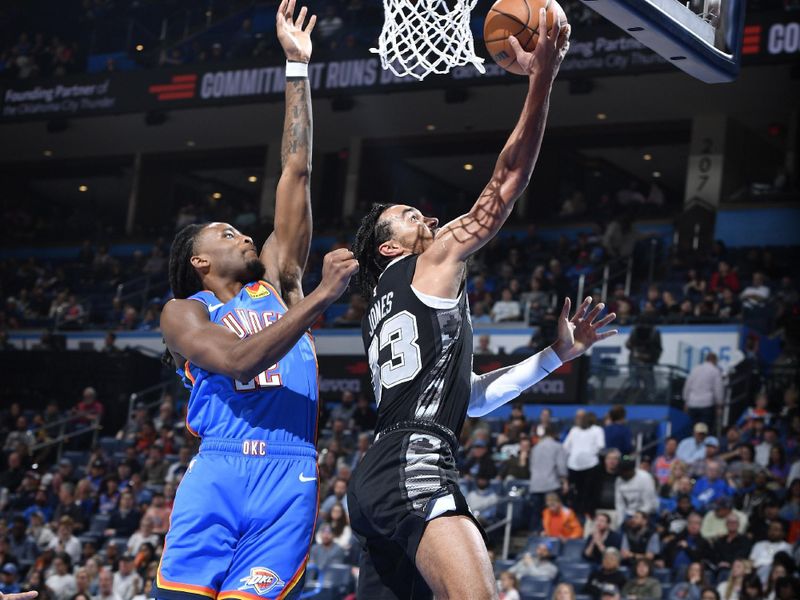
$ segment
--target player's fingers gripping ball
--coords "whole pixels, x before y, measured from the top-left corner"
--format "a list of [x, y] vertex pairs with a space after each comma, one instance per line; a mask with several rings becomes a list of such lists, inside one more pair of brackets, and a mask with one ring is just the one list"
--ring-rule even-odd
[[[526, 52], [533, 52], [541, 35], [545, 36], [552, 30], [554, 22], [566, 25], [567, 19], [562, 7], [554, 0], [497, 0], [489, 10], [484, 25], [484, 40], [489, 54], [496, 63], [511, 73], [522, 75], [527, 73], [517, 61], [516, 53], [509, 42], [509, 37], [514, 36]], [[540, 8], [546, 8], [546, 31], [540, 32]]]

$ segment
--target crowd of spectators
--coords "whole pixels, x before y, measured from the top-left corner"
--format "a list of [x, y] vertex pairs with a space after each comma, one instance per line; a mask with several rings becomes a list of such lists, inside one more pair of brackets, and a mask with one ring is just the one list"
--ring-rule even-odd
[[[713, 590], [715, 600], [797, 598], [800, 530], [800, 419], [797, 388], [787, 388], [781, 402], [770, 404], [763, 394], [718, 438], [699, 420], [686, 438], [665, 440], [657, 455], [632, 458], [632, 431], [623, 406], [616, 406], [600, 420], [589, 410], [578, 410], [573, 424], [554, 419], [550, 410], [544, 407], [534, 421], [528, 421], [521, 405], [514, 405], [508, 419], [468, 419], [461, 436], [462, 450], [457, 459], [463, 491], [477, 519], [488, 528], [506, 515], [503, 502], [512, 489], [522, 513], [516, 532], [529, 535], [527, 544], [506, 561], [496, 560], [500, 598], [526, 597], [526, 589], [566, 590], [593, 598], [650, 598], [689, 599], [706, 599], [707, 590]], [[0, 592], [35, 588], [44, 599], [115, 598], [122, 600], [148, 598], [166, 533], [175, 492], [198, 446], [184, 426], [185, 407], [166, 394], [155, 408], [137, 405], [131, 419], [113, 436], [104, 435], [93, 448], [87, 436], [69, 440], [59, 460], [54, 449], [34, 450], [36, 444], [54, 437], [58, 420], [72, 415], [71, 428], [103, 416], [104, 404], [91, 386], [67, 409], [52, 401], [43, 412], [28, 411], [15, 402], [2, 412], [3, 469], [0, 473]], [[376, 410], [365, 395], [343, 392], [338, 402], [322, 406], [319, 451], [320, 511], [310, 558], [311, 581], [333, 565], [344, 565], [356, 576], [360, 550], [349, 526], [346, 493], [351, 474], [369, 447], [376, 422]], [[500, 551], [496, 534], [490, 535], [493, 554]]]

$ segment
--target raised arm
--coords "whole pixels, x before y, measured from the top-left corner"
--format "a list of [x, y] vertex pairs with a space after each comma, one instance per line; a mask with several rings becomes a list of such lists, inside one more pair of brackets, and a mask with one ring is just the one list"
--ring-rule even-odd
[[483, 416], [514, 399], [565, 363], [582, 355], [596, 342], [616, 334], [618, 330], [598, 331], [613, 320], [616, 314], [612, 313], [596, 321], [604, 306], [601, 302], [587, 314], [591, 301], [591, 297], [587, 297], [570, 320], [569, 316], [571, 303], [568, 297], [565, 300], [558, 324], [558, 338], [552, 345], [518, 364], [500, 368], [480, 376], [473, 374], [468, 414], [471, 417]]
[[568, 48], [570, 26], [555, 19], [551, 29], [547, 32], [546, 13], [542, 8], [539, 20], [539, 31], [548, 33], [541, 36], [533, 52], [529, 53], [522, 49], [514, 36], [509, 37], [519, 63], [529, 75], [528, 93], [519, 119], [500, 154], [489, 182], [469, 212], [445, 225], [437, 232], [435, 242], [418, 260], [418, 264], [432, 264], [437, 268], [441, 265], [463, 261], [494, 237], [512, 211], [516, 200], [528, 185], [539, 152], [547, 118], [550, 94], [555, 77]]
[[350, 250], [340, 249], [327, 254], [323, 262], [323, 277], [319, 286], [307, 297], [300, 300], [276, 322], [255, 334], [241, 339], [231, 331], [210, 321], [207, 308], [199, 302], [192, 300], [173, 300], [164, 307], [161, 318], [161, 328], [168, 348], [173, 353], [208, 371], [232, 377], [239, 381], [248, 381], [277, 362], [289, 351], [323, 311], [341, 295], [358, 266]]
[[281, 175], [277, 185], [274, 230], [262, 249], [261, 258], [267, 268], [268, 278], [279, 286], [283, 298], [290, 308], [303, 298], [302, 279], [310, 247], [312, 224], [310, 196], [311, 157], [312, 151], [312, 113], [310, 91], [307, 69], [312, 49], [310, 36], [317, 18], [314, 14], [304, 24], [308, 8], [302, 7], [296, 19], [293, 18], [295, 0], [283, 0], [278, 9], [276, 19], [277, 35], [287, 57], [287, 77], [285, 95], [286, 106], [281, 151]]

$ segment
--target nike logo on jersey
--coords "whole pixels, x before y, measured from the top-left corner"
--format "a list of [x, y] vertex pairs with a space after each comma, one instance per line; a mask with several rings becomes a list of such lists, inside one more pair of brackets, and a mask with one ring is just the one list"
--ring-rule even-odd
[[313, 477], [308, 477], [304, 476], [302, 472], [299, 474], [299, 478], [300, 482], [308, 482], [315, 481], [317, 477], [311, 476]]
[[209, 304], [208, 308], [210, 312], [218, 309], [223, 306], [224, 306], [224, 303], [218, 303], [220, 304], [210, 305]]

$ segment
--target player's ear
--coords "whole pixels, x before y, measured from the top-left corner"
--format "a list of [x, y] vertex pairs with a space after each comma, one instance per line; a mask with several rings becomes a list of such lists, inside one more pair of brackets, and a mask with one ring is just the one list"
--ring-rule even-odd
[[190, 258], [190, 262], [194, 268], [202, 272], [206, 272], [210, 265], [207, 255], [203, 254], [194, 255]]
[[392, 239], [384, 242], [378, 246], [378, 252], [383, 256], [391, 258], [394, 258], [401, 255], [405, 249], [396, 242], [396, 241]]

